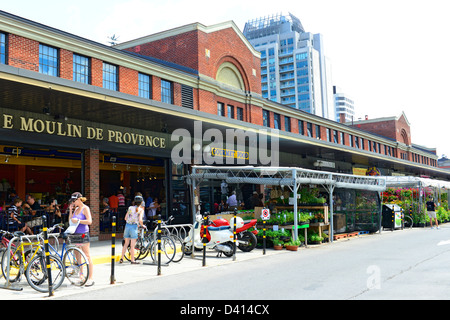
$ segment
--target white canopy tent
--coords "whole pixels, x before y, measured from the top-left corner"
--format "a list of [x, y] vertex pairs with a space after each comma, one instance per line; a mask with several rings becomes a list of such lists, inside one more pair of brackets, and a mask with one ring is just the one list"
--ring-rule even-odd
[[415, 177], [409, 176], [386, 176], [386, 187], [396, 187], [394, 186], [402, 187], [430, 187], [443, 188], [450, 189], [450, 181], [437, 180], [426, 178]]
[[[243, 183], [265, 185], [288, 186], [294, 194], [294, 199], [297, 199], [297, 195], [300, 185], [305, 184], [312, 184], [321, 185], [329, 192], [330, 206], [330, 218], [331, 228], [330, 241], [333, 241], [333, 193], [335, 188], [343, 188], [376, 191], [380, 192], [386, 190], [386, 177], [372, 176], [360, 176], [320, 171], [291, 167], [269, 167], [235, 166], [225, 167], [217, 166], [192, 166], [192, 174], [185, 176], [187, 183], [191, 185], [192, 203], [195, 204], [195, 190], [203, 180], [223, 180], [228, 183]], [[294, 240], [298, 239], [298, 218], [297, 201], [294, 201]], [[196, 213], [195, 205], [192, 205], [192, 211], [194, 219]]]
[[[423, 199], [423, 194], [422, 189], [427, 187], [435, 189], [435, 192], [439, 193], [439, 202], [441, 197], [441, 190], [442, 188], [450, 190], [450, 181], [438, 180], [426, 178], [407, 176], [386, 176], [386, 187], [402, 187], [419, 188], [419, 203], [422, 207]], [[450, 199], [450, 192], [448, 192], [449, 201]]]

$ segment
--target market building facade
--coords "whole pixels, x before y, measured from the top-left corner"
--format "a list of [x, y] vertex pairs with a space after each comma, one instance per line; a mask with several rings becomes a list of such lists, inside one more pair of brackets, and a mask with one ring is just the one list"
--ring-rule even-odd
[[[216, 161], [229, 158], [234, 164], [271, 165], [275, 159], [279, 165], [347, 173], [364, 172], [374, 166], [384, 174], [422, 175], [447, 180], [450, 173], [438, 168], [436, 153], [410, 145], [405, 152], [416, 154], [427, 161], [414, 161], [415, 156], [403, 157], [395, 140], [281, 105], [263, 98], [261, 94], [260, 53], [253, 48], [232, 21], [206, 27], [198, 22], [110, 47], [4, 12], [0, 12], [0, 177], [3, 182], [2, 199], [7, 200], [9, 191], [13, 190], [22, 198], [30, 194], [43, 203], [51, 197], [60, 197], [61, 203], [72, 191], [81, 191], [87, 197], [94, 216], [91, 234], [97, 237], [104, 228], [100, 213], [102, 198], [119, 191], [131, 197], [137, 192], [160, 198], [164, 215], [174, 214], [179, 222], [191, 221], [191, 198], [183, 177], [190, 172], [190, 164], [196, 164], [196, 153], [213, 155]], [[242, 153], [234, 153], [235, 149], [222, 144], [207, 148], [219, 132], [224, 138], [231, 130], [246, 133]], [[182, 140], [176, 133], [181, 128], [192, 144], [191, 163], [174, 161], [173, 154]], [[267, 162], [257, 158], [256, 163], [250, 163], [246, 153], [251, 153], [250, 134], [257, 131], [256, 146], [265, 145], [272, 157]]]

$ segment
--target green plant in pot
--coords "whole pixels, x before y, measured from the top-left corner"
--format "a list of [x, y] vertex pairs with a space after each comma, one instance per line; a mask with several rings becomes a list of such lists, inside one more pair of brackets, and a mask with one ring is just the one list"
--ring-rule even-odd
[[277, 238], [275, 238], [274, 240], [273, 238], [273, 243], [275, 251], [276, 250], [281, 250], [283, 247], [284, 242]]
[[297, 251], [299, 246], [301, 245], [301, 244], [300, 240], [291, 240], [291, 241], [285, 244], [285, 248], [288, 250], [293, 251]]

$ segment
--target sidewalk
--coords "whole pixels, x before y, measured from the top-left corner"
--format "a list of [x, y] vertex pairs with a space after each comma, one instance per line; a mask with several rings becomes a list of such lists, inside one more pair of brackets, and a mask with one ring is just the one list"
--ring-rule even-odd
[[[157, 276], [157, 266], [142, 263], [152, 263], [150, 255], [145, 260], [140, 260], [141, 264], [137, 265], [132, 265], [125, 259], [123, 265], [119, 263], [122, 247], [121, 240], [116, 239], [115, 258], [115, 284], [111, 284], [111, 241], [95, 241], [91, 242], [91, 255], [94, 265], [94, 277], [95, 284], [91, 287], [79, 287], [73, 286], [66, 280], [54, 293], [54, 297], [59, 297], [68, 296], [75, 293], [85, 292], [93, 290], [100, 290], [107, 287], [153, 279], [163, 276], [167, 276], [215, 266], [228, 264], [251, 259], [256, 259], [264, 257], [262, 249], [255, 249], [251, 252], [245, 253], [239, 250], [236, 253], [236, 262], [231, 258], [223, 257], [217, 258], [217, 252], [212, 250], [207, 250], [206, 255], [206, 267], [202, 266], [203, 253], [201, 251], [195, 252], [195, 257], [185, 256], [179, 263], [171, 263], [167, 266], [161, 266], [161, 276]], [[31, 288], [27, 282], [24, 275], [19, 283], [12, 283], [10, 287], [22, 289], [19, 291], [0, 288], [0, 300], [6, 300], [19, 299], [23, 300], [44, 299], [52, 299], [52, 297], [48, 297], [48, 293], [41, 293]], [[292, 252], [285, 250], [280, 250], [266, 249], [266, 255], [283, 254], [297, 254], [303, 250], [303, 248], [299, 248], [299, 252]], [[6, 280], [2, 277], [0, 280], [0, 285], [6, 285]]]

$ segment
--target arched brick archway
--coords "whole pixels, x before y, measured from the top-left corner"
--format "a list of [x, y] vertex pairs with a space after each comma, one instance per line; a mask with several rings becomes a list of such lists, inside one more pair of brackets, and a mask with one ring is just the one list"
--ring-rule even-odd
[[403, 141], [401, 141], [407, 145], [410, 145], [409, 138], [407, 133], [405, 129], [402, 129], [401, 132], [401, 136]]

